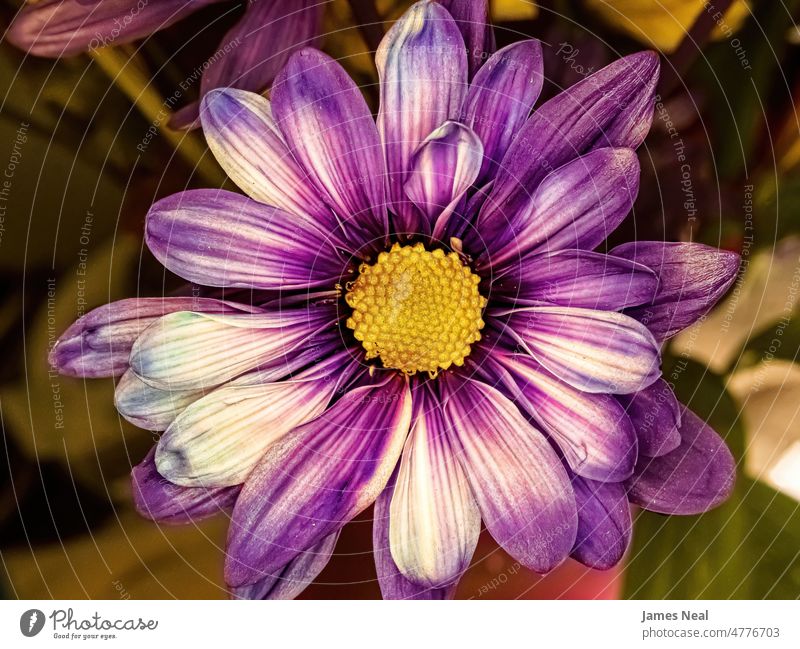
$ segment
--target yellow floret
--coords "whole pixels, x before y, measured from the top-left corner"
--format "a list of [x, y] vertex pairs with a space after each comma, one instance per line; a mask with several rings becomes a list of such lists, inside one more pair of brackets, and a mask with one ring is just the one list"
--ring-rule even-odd
[[368, 359], [379, 357], [385, 367], [397, 369], [409, 374], [425, 371], [432, 376], [454, 364], [461, 366], [471, 350], [470, 345], [480, 339], [480, 331], [484, 325], [481, 315], [486, 302], [477, 289], [481, 279], [464, 266], [456, 253], [446, 253], [440, 249], [428, 251], [419, 243], [412, 246], [394, 245], [390, 251], [381, 253], [374, 265], [361, 264], [358, 279], [349, 286], [345, 298], [353, 313], [346, 323], [363, 346]]

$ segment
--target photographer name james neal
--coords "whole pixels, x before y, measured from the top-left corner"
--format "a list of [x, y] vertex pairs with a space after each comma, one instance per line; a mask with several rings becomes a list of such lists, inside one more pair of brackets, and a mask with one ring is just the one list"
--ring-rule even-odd
[[694, 611], [684, 610], [679, 612], [654, 612], [642, 611], [642, 618], [641, 623], [656, 621], [709, 621], [709, 611]]

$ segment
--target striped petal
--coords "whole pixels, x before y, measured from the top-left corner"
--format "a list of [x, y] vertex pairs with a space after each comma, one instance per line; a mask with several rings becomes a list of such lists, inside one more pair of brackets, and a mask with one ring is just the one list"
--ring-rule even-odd
[[620, 313], [564, 307], [531, 307], [513, 311], [509, 320], [510, 332], [536, 360], [561, 380], [582, 391], [596, 393], [624, 394], [641, 390], [655, 381], [660, 375], [660, 360], [658, 344], [646, 328], [634, 319]]
[[149, 385], [136, 376], [134, 372], [129, 369], [122, 376], [115, 389], [114, 400], [115, 406], [120, 414], [129, 422], [141, 428], [156, 431], [166, 430], [176, 417], [188, 406], [203, 396], [203, 392], [194, 390], [180, 391], [162, 390]]
[[375, 502], [373, 518], [373, 548], [376, 571], [382, 596], [386, 600], [442, 600], [454, 598], [457, 583], [453, 583], [443, 588], [433, 588], [413, 582], [406, 578], [400, 570], [394, 560], [390, 548], [390, 504], [393, 498], [396, 472]]
[[669, 338], [695, 322], [708, 312], [726, 293], [736, 278], [740, 265], [740, 258], [738, 254], [695, 243], [641, 242], [631, 242], [612, 249], [612, 254], [627, 258], [650, 267], [657, 273], [660, 281], [659, 290], [651, 302], [626, 311], [633, 317], [647, 325], [659, 341]]
[[121, 45], [149, 35], [167, 27], [204, 6], [221, 0], [160, 0], [156, 2], [144, 2], [140, 0], [106, 0], [88, 3], [82, 0], [40, 0], [34, 3], [29, 3], [21, 10], [12, 23], [6, 35], [10, 43], [37, 56], [56, 58], [73, 55], [111, 45]]
[[322, 337], [327, 324], [331, 335], [335, 334], [335, 327], [330, 327], [336, 318], [333, 308], [312, 308], [262, 314], [216, 315], [185, 311], [171, 314], [156, 321], [136, 341], [131, 351], [130, 364], [137, 376], [152, 386], [165, 390], [198, 390], [209, 389], [257, 367], [274, 362], [282, 362], [285, 356], [294, 352], [312, 336]]
[[641, 391], [626, 395], [618, 395], [618, 399], [625, 408], [635, 428], [638, 440], [639, 451], [642, 455], [650, 457], [659, 457], [677, 448], [680, 444], [681, 406], [668, 383], [661, 378], [654, 383]]
[[255, 200], [299, 216], [313, 217], [327, 232], [337, 228], [336, 219], [308, 180], [307, 176], [290, 152], [273, 118], [269, 101], [263, 97], [248, 91], [227, 88], [210, 91], [203, 99], [201, 113], [203, 130], [210, 149], [229, 177], [249, 196]]
[[379, 73], [381, 98], [378, 119], [378, 128], [383, 144], [388, 175], [388, 199], [397, 218], [394, 230], [401, 232], [413, 232], [424, 231], [424, 223], [412, 204], [408, 202], [403, 189], [413, 154], [425, 138], [448, 119], [458, 119], [467, 86], [467, 60], [463, 39], [453, 18], [442, 6], [429, 0], [424, 0], [413, 5], [392, 27], [382, 41], [376, 53], [376, 65]]
[[245, 376], [215, 390], [187, 407], [171, 424], [159, 441], [156, 453], [156, 463], [161, 474], [172, 482], [184, 486], [224, 487], [243, 483], [253, 468], [270, 446], [293, 429], [323, 413], [341, 383], [350, 373], [348, 352], [343, 352], [285, 381], [253, 385], [249, 377]]
[[590, 568], [604, 570], [610, 569], [621, 560], [630, 543], [632, 532], [632, 525], [630, 507], [624, 485], [616, 482], [598, 482], [573, 476], [572, 484], [575, 495], [579, 521], [577, 538], [571, 556]]
[[658, 276], [646, 266], [618, 257], [582, 250], [564, 250], [556, 253], [532, 256], [514, 264], [512, 270], [493, 283], [491, 292], [506, 301], [521, 306], [528, 306], [550, 304], [561, 306], [606, 310], [621, 310], [626, 307], [650, 302], [658, 289]]
[[469, 76], [473, 77], [486, 60], [494, 51], [496, 47], [493, 28], [489, 21], [489, 8], [487, 0], [441, 0], [440, 2], [449, 12], [454, 19], [461, 33], [467, 49], [469, 65]]
[[635, 430], [624, 409], [613, 396], [582, 392], [559, 380], [531, 358], [520, 355], [497, 357], [508, 370], [514, 382], [512, 389], [516, 389], [517, 402], [559, 446], [572, 470], [583, 478], [606, 481], [621, 481], [632, 475], [637, 457], [637, 439]]
[[228, 555], [225, 568], [226, 583], [234, 587], [254, 583], [265, 576], [271, 575], [298, 553], [307, 550], [337, 530], [372, 503], [385, 486], [400, 455], [411, 420], [411, 398], [406, 379], [395, 374], [376, 385], [356, 388], [347, 393], [320, 417], [300, 427], [269, 448], [246, 482], [233, 513], [228, 540]]
[[212, 64], [204, 71], [201, 83], [202, 94], [219, 87], [231, 87], [258, 92], [268, 88], [294, 51], [301, 47], [311, 45], [320, 33], [323, 5], [317, 0], [281, 0], [281, 2], [250, 2], [240, 20], [227, 33], [221, 42], [237, 44], [221, 56], [214, 58]]
[[347, 230], [366, 233], [379, 238], [387, 235], [388, 225], [384, 189], [384, 164], [379, 136], [372, 115], [360, 90], [342, 67], [327, 55], [317, 50], [306, 48], [294, 54], [277, 78], [271, 92], [274, 116], [290, 148], [308, 173], [311, 180], [327, 199]]
[[139, 465], [133, 467], [131, 475], [133, 500], [137, 512], [144, 517], [162, 523], [184, 523], [195, 522], [208, 517], [228, 511], [232, 508], [239, 493], [241, 487], [213, 488], [189, 488], [176, 485], [170, 482], [158, 473], [155, 462], [155, 448], [153, 448]]
[[457, 581], [468, 566], [477, 543], [480, 530], [480, 515], [463, 470], [460, 465], [448, 435], [438, 399], [423, 386], [414, 393], [414, 418], [411, 431], [402, 456], [390, 508], [390, 547], [393, 560], [405, 578], [418, 585], [434, 588], [445, 587]]
[[548, 175], [520, 211], [512, 214], [500, 232], [485, 227], [479, 218], [477, 231], [485, 242], [489, 259], [484, 263], [496, 268], [532, 253], [554, 252], [574, 248], [590, 250], [596, 247], [612, 233], [630, 211], [638, 192], [639, 182], [639, 163], [634, 150], [605, 148], [596, 150], [572, 161]]
[[597, 148], [606, 147], [622, 147], [635, 149], [644, 139], [650, 127], [654, 109], [654, 94], [659, 71], [659, 58], [654, 52], [641, 52], [617, 60], [554, 97], [538, 108], [521, 129], [504, 158], [491, 197], [481, 215], [479, 224], [483, 232], [497, 233], [502, 230], [507, 221], [523, 209], [530, 195], [546, 175], [577, 157]]
[[306, 551], [300, 553], [273, 575], [266, 576], [256, 583], [231, 589], [232, 596], [237, 599], [264, 600], [287, 600], [296, 598], [319, 574], [328, 563], [337, 543], [339, 535], [338, 531], [326, 537]]
[[333, 287], [344, 269], [330, 241], [308, 220], [262, 204], [239, 194], [215, 189], [197, 189], [174, 194], [155, 203], [148, 213], [146, 223], [146, 243], [157, 259], [168, 269], [188, 281], [207, 286], [249, 288], [272, 290], [304, 290], [314, 287]]
[[490, 57], [475, 76], [466, 96], [462, 119], [465, 124], [473, 129], [483, 142], [484, 154], [479, 180], [485, 182], [494, 177], [508, 148], [524, 123], [539, 96], [543, 83], [543, 69], [542, 48], [540, 42], [535, 40], [526, 40], [505, 47]]
[[442, 380], [446, 393], [445, 411], [461, 451], [460, 459], [467, 475], [486, 527], [498, 543], [513, 557], [527, 567], [538, 572], [548, 572], [567, 557], [576, 538], [577, 522], [574, 495], [565, 469], [545, 438], [524, 419], [514, 404], [497, 390], [483, 383], [459, 380], [449, 376]]
[[736, 471], [736, 463], [724, 440], [709, 426], [685, 406], [681, 414], [681, 445], [671, 452], [656, 458], [642, 457], [637, 465], [634, 476], [626, 482], [630, 501], [648, 510], [666, 514], [692, 515], [702, 513], [719, 505], [729, 497], [734, 487]]
[[427, 230], [434, 229], [434, 237], [443, 230], [447, 219], [459, 201], [476, 179], [483, 156], [483, 147], [481, 142], [472, 130], [460, 123], [448, 121], [434, 131], [424, 140], [411, 159], [409, 172], [405, 185], [406, 194], [427, 218]]
[[192, 310], [211, 313], [239, 313], [253, 310], [247, 306], [213, 299], [190, 297], [174, 297], [170, 298], [131, 298], [110, 303], [94, 309], [77, 320], [59, 337], [49, 355], [49, 363], [64, 375], [87, 378], [121, 376], [129, 368], [129, 359], [132, 346], [141, 333], [160, 317], [177, 311]]

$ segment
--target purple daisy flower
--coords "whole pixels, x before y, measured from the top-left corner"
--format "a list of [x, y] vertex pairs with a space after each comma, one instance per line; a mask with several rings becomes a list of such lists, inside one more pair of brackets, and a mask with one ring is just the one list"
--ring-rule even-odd
[[[24, 7], [13, 21], [6, 35], [10, 42], [33, 55], [56, 58], [83, 53], [103, 47], [128, 43], [151, 35], [166, 28], [202, 8], [222, 0], [40, 0]], [[285, 65], [290, 55], [300, 47], [313, 44], [320, 32], [325, 0], [250, 0], [242, 17], [226, 34], [218, 48], [201, 70], [200, 96], [217, 87], [232, 87], [260, 92], [269, 87], [278, 71]], [[175, 114], [171, 122], [174, 127], [192, 126], [198, 118], [199, 102], [194, 102]]]
[[678, 402], [660, 372], [660, 344], [705, 314], [730, 286], [739, 266], [737, 255], [690, 243], [635, 242], [606, 253], [594, 251], [628, 214], [637, 194], [639, 170], [636, 154], [651, 121], [659, 59], [649, 51], [620, 59], [533, 110], [543, 82], [541, 45], [529, 39], [483, 57], [490, 44], [484, 21], [454, 20], [467, 9], [485, 17], [484, 3], [457, 3], [455, 11], [428, 0], [415, 4], [388, 32], [377, 53], [381, 100], [377, 124], [359, 90], [337, 62], [313, 48], [296, 52], [276, 79], [270, 99], [233, 88], [208, 92], [201, 111], [204, 133], [219, 162], [247, 196], [220, 190], [190, 190], [158, 201], [147, 215], [146, 242], [164, 266], [189, 282], [254, 296], [247, 304], [212, 298], [131, 299], [101, 307], [75, 322], [53, 349], [51, 362], [75, 376], [120, 376], [115, 403], [124, 417], [145, 428], [164, 432], [155, 448], [132, 473], [138, 511], [158, 521], [190, 521], [232, 506], [224, 577], [235, 597], [293, 597], [325, 567], [343, 525], [375, 502], [374, 553], [381, 590], [386, 598], [450, 598], [475, 549], [482, 522], [507, 553], [533, 571], [548, 572], [569, 556], [593, 568], [608, 568], [619, 562], [631, 540], [630, 503], [668, 514], [693, 514], [717, 506], [732, 492], [735, 462], [719, 435]]

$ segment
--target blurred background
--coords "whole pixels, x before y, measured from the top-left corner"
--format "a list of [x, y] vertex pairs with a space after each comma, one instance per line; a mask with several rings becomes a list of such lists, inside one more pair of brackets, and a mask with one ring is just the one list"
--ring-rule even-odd
[[[800, 29], [800, 0], [547, 0], [492, 0], [491, 9], [499, 46], [532, 36], [544, 42], [547, 83], [543, 99], [624, 54], [651, 47], [662, 53], [662, 76], [653, 128], [640, 152], [643, 182], [634, 213], [614, 239], [694, 240], [741, 252], [742, 272], [728, 297], [706, 318], [671, 342], [665, 354], [666, 371], [680, 398], [724, 436], [740, 462], [736, 494], [722, 507], [702, 516], [683, 518], [636, 512], [634, 542], [625, 563], [611, 572], [592, 571], [570, 561], [544, 578], [524, 570], [485, 536], [459, 589], [458, 598], [800, 598], [800, 325], [796, 307], [800, 282]], [[180, 286], [142, 247], [144, 217], [151, 202], [187, 187], [220, 186], [226, 182], [198, 131], [170, 130], [170, 113], [197, 98], [198, 87], [190, 86], [173, 107], [167, 100], [211, 54], [247, 3], [225, 2], [211, 5], [143, 41], [56, 60], [29, 56], [4, 41], [0, 46], [0, 354], [0, 559], [0, 597], [18, 598], [222, 598], [223, 549], [227, 522], [224, 516], [189, 527], [158, 526], [133, 512], [128, 475], [153, 443], [152, 434], [125, 423], [114, 410], [112, 379], [83, 381], [52, 374], [46, 360], [50, 345], [74, 319], [94, 307], [121, 297], [161, 295]], [[371, 55], [386, 25], [412, 3], [387, 0], [333, 0], [326, 4], [321, 47], [341, 61], [376, 106], [376, 75]], [[303, 598], [378, 598], [372, 555], [370, 509], [344, 530], [332, 561]], [[0, 19], [4, 31], [22, 3], [2, 0]]]

